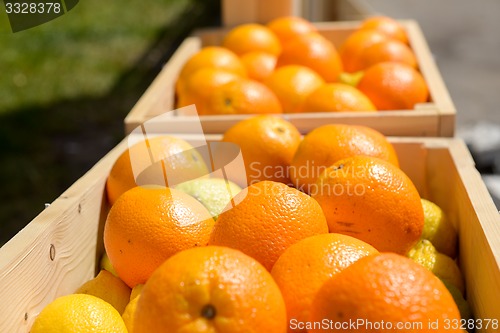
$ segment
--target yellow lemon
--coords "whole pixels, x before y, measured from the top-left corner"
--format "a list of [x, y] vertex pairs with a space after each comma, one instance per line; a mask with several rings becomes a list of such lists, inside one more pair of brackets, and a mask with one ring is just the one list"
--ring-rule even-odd
[[192, 196], [204, 205], [213, 217], [216, 219], [221, 212], [225, 209], [227, 205], [235, 195], [241, 191], [240, 187], [231, 181], [219, 178], [199, 178], [182, 183], [176, 186], [176, 189], [180, 190]]
[[421, 238], [429, 240], [434, 246], [438, 252], [445, 254], [454, 259], [456, 255], [457, 239], [457, 233], [454, 227], [448, 219], [442, 209], [432, 202], [425, 199], [421, 199], [424, 212], [424, 227]]
[[137, 297], [139, 296], [143, 289], [144, 285], [145, 284], [136, 284], [138, 285], [134, 286], [131, 292], [130, 297], [130, 301], [131, 301]]
[[105, 251], [101, 258], [100, 263], [100, 269], [102, 270], [106, 270], [111, 273], [116, 277], [118, 277], [118, 275], [115, 270], [106, 252]]
[[31, 329], [30, 333], [86, 333], [90, 332], [109, 333], [127, 333], [127, 329], [118, 311], [109, 304], [101, 299], [91, 295], [79, 294], [73, 294], [58, 298], [44, 308], [35, 321]]
[[342, 83], [347, 84], [351, 86], [356, 87], [359, 82], [362, 78], [364, 73], [363, 71], [353, 72], [355, 73], [342, 72], [339, 76], [339, 81]]
[[455, 261], [445, 254], [439, 253], [430, 241], [426, 240], [421, 240], [408, 252], [407, 256], [411, 259], [425, 267], [436, 275], [440, 279], [453, 285], [463, 294], [465, 289], [463, 277], [458, 266]]
[[452, 296], [460, 312], [461, 318], [465, 320], [468, 320], [473, 318], [472, 310], [471, 309], [469, 304], [464, 298], [464, 297], [460, 291], [452, 284], [446, 281], [442, 280], [444, 284], [447, 288]]
[[[134, 329], [134, 317], [139, 297], [134, 297], [129, 303], [125, 309], [125, 310], [122, 316], [124, 322], [127, 328], [129, 333], [132, 333]], [[142, 286], [144, 285], [139, 285]]]
[[121, 314], [122, 314], [129, 301], [131, 292], [130, 288], [121, 280], [106, 270], [101, 270], [101, 272], [93, 279], [83, 284], [81, 287], [76, 290], [75, 294], [87, 294], [95, 296], [102, 299], [110, 304]]

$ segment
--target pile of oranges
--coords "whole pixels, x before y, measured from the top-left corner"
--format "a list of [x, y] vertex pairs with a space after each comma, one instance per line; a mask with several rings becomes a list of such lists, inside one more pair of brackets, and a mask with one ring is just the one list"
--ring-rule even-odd
[[266, 25], [248, 24], [237, 26], [227, 33], [220, 46], [206, 46], [185, 62], [180, 72], [176, 84], [177, 107], [195, 104], [200, 115], [267, 114], [314, 112], [410, 110], [418, 103], [425, 103], [429, 97], [427, 85], [419, 71], [416, 58], [412, 50], [404, 27], [392, 18], [379, 16], [366, 19], [337, 49], [333, 43], [322, 35], [313, 24], [299, 17], [286, 17], [275, 19]]
[[[367, 127], [332, 124], [321, 126], [302, 137], [291, 123], [273, 115], [259, 115], [239, 122], [224, 134], [222, 141], [239, 144], [248, 176], [239, 184], [243, 189], [226, 200], [230, 207], [214, 217], [197, 195], [188, 194], [174, 186], [166, 187], [155, 184], [135, 186], [130, 156], [136, 156], [134, 145], [122, 154], [111, 170], [106, 187], [111, 206], [104, 229], [104, 243], [107, 254], [105, 271], [79, 289], [78, 294], [62, 297], [45, 308], [35, 322], [32, 332], [55, 332], [54, 325], [73, 327], [72, 332], [167, 332], [332, 332], [339, 329], [372, 332], [376, 326], [381, 330], [391, 330], [401, 326], [410, 331], [429, 331], [429, 323], [439, 323], [432, 331], [442, 332], [457, 331], [444, 323], [460, 320], [460, 312], [446, 285], [428, 269], [406, 256], [421, 240], [426, 221], [420, 195], [411, 180], [399, 167], [398, 157], [391, 143], [380, 133]], [[185, 168], [194, 178], [205, 179], [207, 170], [202, 156], [195, 153], [187, 142], [168, 136], [160, 136], [146, 141], [151, 157], [162, 159], [164, 172], [178, 172], [185, 177]], [[102, 328], [99, 318], [115, 328]]]

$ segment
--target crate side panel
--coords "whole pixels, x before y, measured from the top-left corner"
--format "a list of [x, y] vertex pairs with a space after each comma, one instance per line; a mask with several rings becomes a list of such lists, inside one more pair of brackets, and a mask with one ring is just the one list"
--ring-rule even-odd
[[[459, 234], [459, 263], [466, 282], [466, 296], [473, 309], [476, 318], [500, 319], [500, 309], [497, 304], [500, 290], [500, 218], [480, 176], [476, 169], [470, 164], [459, 165], [467, 159], [468, 152], [459, 146], [453, 145], [454, 151], [442, 149], [429, 149], [427, 170], [431, 195], [429, 199], [443, 208], [449, 218], [454, 224]], [[497, 332], [491, 326], [483, 332]]]
[[[0, 298], [10, 302], [4, 302], [0, 310], [0, 332], [28, 332], [34, 319], [43, 308], [56, 297], [71, 293], [81, 284], [95, 276], [96, 264], [101, 241], [98, 239], [102, 229], [105, 207], [103, 197], [104, 181], [94, 185], [80, 200], [60, 198], [66, 203], [47, 208], [33, 223], [41, 225], [36, 230], [42, 231], [35, 237], [22, 237], [26, 234], [19, 234], [17, 241], [26, 241], [26, 251], [14, 257], [11, 263], [4, 267], [0, 278], [2, 287]], [[62, 215], [60, 209], [64, 210]]]
[[419, 64], [419, 68], [429, 88], [430, 98], [435, 104], [440, 117], [440, 123], [439, 136], [450, 137], [454, 136], [456, 113], [456, 109], [452, 100], [449, 92], [440, 73], [423, 33], [416, 21], [408, 20], [405, 25], [408, 32], [410, 44], [417, 58]]
[[12, 239], [0, 249], [0, 299], [5, 300], [0, 307], [0, 332], [28, 332], [38, 313], [50, 302], [59, 296], [74, 292], [81, 284], [95, 276], [97, 264], [103, 249], [102, 232], [108, 208], [104, 195], [106, 179], [113, 164], [126, 147], [125, 140], [109, 153], [86, 174], [75, 183]]

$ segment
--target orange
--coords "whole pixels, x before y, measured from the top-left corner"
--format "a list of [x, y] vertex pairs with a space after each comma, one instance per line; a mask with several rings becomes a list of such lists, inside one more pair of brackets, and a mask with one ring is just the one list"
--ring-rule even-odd
[[[330, 233], [310, 237], [302, 240], [288, 248], [279, 258], [273, 267], [271, 274], [280, 288], [285, 301], [289, 324], [293, 321], [304, 322], [308, 321], [310, 317], [310, 307], [314, 297], [324, 283], [332, 277], [359, 259], [368, 255], [379, 253], [372, 246], [357, 239], [346, 235]], [[302, 329], [293, 330], [290, 325], [289, 331], [307, 331]]]
[[205, 113], [198, 114], [221, 114], [225, 115], [238, 114], [259, 114], [266, 113], [277, 114], [282, 113], [282, 107], [277, 97], [268, 87], [261, 83], [253, 80], [246, 79], [242, 79], [227, 83], [214, 89], [207, 101], [206, 107], [202, 109]]
[[290, 173], [291, 178], [296, 187], [302, 191], [308, 193], [316, 187], [316, 180], [323, 170], [340, 160], [351, 156], [362, 155], [378, 157], [387, 160], [398, 167], [398, 159], [395, 151], [393, 147], [382, 134], [368, 127], [339, 124], [332, 124], [328, 125], [324, 125], [313, 130], [304, 137], [295, 154], [291, 164]]
[[260, 81], [264, 81], [274, 71], [276, 63], [276, 56], [272, 55], [268, 53], [259, 51], [252, 52], [246, 53], [240, 57], [241, 60], [247, 71], [249, 78], [255, 80]]
[[353, 156], [339, 161], [324, 170], [318, 179], [313, 196], [318, 202], [322, 208], [328, 221], [329, 231], [349, 235], [364, 241], [373, 246], [380, 251], [390, 251], [405, 255], [410, 249], [421, 237], [424, 225], [424, 214], [419, 194], [413, 183], [404, 172], [394, 165], [388, 162], [377, 158], [365, 156]]
[[404, 110], [413, 109], [416, 103], [425, 103], [429, 97], [429, 92], [425, 81], [421, 74], [413, 68], [404, 64], [392, 62], [384, 62], [373, 65], [367, 69], [357, 86], [358, 89], [367, 95], [377, 108], [379, 110]]
[[285, 333], [287, 325], [285, 305], [279, 289], [269, 273], [258, 262], [239, 251], [222, 247], [211, 246], [187, 250], [174, 255], [160, 266], [145, 285], [137, 305], [134, 326], [134, 333], [201, 332], [226, 333], [242, 332], [255, 333], [266, 332]]
[[294, 125], [287, 121], [281, 118], [267, 115], [262, 115], [241, 121], [229, 128], [225, 133], [222, 140], [236, 144], [240, 147], [245, 164], [245, 168], [247, 179], [247, 184], [252, 184], [259, 181], [265, 180], [269, 180], [286, 183], [290, 182], [288, 169], [297, 148], [301, 140], [301, 135]]
[[[380, 332], [397, 331], [420, 332], [461, 332], [461, 330], [445, 326], [446, 321], [460, 323], [460, 316], [459, 311], [451, 295], [441, 281], [423, 267], [409, 259], [391, 252], [378, 255], [372, 255], [360, 259], [325, 283], [315, 297], [311, 310], [311, 321], [331, 321], [327, 329], [311, 328], [308, 332], [336, 332], [340, 330], [352, 332]], [[354, 322], [359, 326], [351, 327], [346, 324], [342, 330], [340, 324]], [[437, 322], [437, 327], [429, 327], [430, 323]], [[397, 325], [404, 325], [397, 329]]]
[[222, 46], [227, 48], [240, 56], [246, 53], [256, 51], [261, 51], [276, 56], [281, 52], [281, 45], [279, 40], [271, 30], [265, 26], [258, 24], [244, 24], [236, 27], [229, 31], [222, 42]]
[[405, 44], [396, 40], [385, 40], [380, 42], [373, 44], [365, 49], [353, 63], [353, 70], [358, 71], [363, 70], [381, 62], [396, 62], [403, 63], [413, 68], [417, 68], [417, 61], [415, 56], [407, 44]]
[[216, 68], [236, 74], [237, 76], [246, 77], [246, 72], [245, 68], [236, 54], [225, 48], [217, 46], [209, 46], [203, 48], [195, 54], [185, 63], [180, 72], [176, 86], [176, 92], [178, 93], [182, 92], [184, 81], [195, 72], [203, 68], [209, 67]]
[[278, 258], [288, 247], [305, 238], [315, 235], [327, 233], [328, 229], [324, 215], [318, 203], [311, 197], [293, 188], [281, 183], [270, 181], [263, 181], [251, 185], [246, 189], [237, 194], [234, 198], [236, 206], [220, 214], [208, 244], [225, 246], [237, 249], [259, 261], [269, 272]]
[[330, 83], [322, 86], [309, 95], [306, 99], [303, 108], [303, 112], [330, 112], [353, 111], [376, 111], [376, 109], [372, 102], [361, 92], [356, 88], [346, 84], [338, 83]]
[[347, 72], [353, 72], [357, 71], [359, 67], [357, 64], [357, 62], [360, 56], [367, 48], [376, 43], [389, 39], [387, 36], [380, 32], [375, 30], [359, 30], [354, 32], [344, 41], [339, 49], [339, 53], [343, 64], [343, 70]]
[[209, 98], [215, 89], [227, 83], [239, 80], [242, 78], [236, 74], [217, 68], [207, 67], [197, 71], [185, 80], [183, 90], [178, 95], [177, 107], [180, 108], [188, 105], [195, 104], [198, 112], [198, 114], [207, 114], [206, 105]]
[[179, 251], [198, 246], [206, 246], [215, 221], [205, 207], [194, 198], [178, 190], [158, 187], [152, 188], [136, 187], [123, 194], [111, 208], [107, 218], [104, 230], [104, 244], [109, 257], [120, 278], [130, 287], [145, 283], [154, 270], [164, 261]]
[[374, 29], [386, 35], [392, 39], [408, 44], [408, 38], [406, 32], [404, 28], [400, 23], [393, 19], [389, 17], [383, 16], [376, 16], [365, 19], [362, 23], [360, 30], [370, 30]]
[[315, 27], [308, 21], [300, 17], [289, 16], [287, 17], [283, 17], [277, 18], [269, 22], [266, 26], [272, 31], [273, 31], [280, 41], [283, 46], [289, 41], [293, 39], [299, 35], [308, 34], [306, 33], [317, 31], [316, 27]]
[[300, 35], [290, 41], [284, 46], [282, 51], [277, 60], [277, 67], [288, 65], [300, 65], [308, 67], [317, 73], [327, 82], [333, 82], [338, 81], [338, 77], [342, 70], [342, 65], [340, 57], [334, 45], [328, 40], [317, 33], [313, 32], [306, 34]]
[[322, 77], [312, 70], [304, 66], [294, 65], [279, 67], [269, 77], [264, 83], [273, 91], [280, 101], [283, 107], [283, 111], [286, 113], [295, 113], [302, 112], [303, 104], [308, 95], [324, 84]]
[[[166, 162], [167, 172], [175, 172], [175, 177], [181, 181], [200, 177], [208, 174], [208, 169], [201, 155], [187, 142], [181, 139], [170, 136], [164, 135], [149, 139], [144, 142], [138, 143], [123, 152], [115, 162], [111, 170], [106, 183], [106, 189], [109, 202], [112, 206], [120, 195], [137, 185], [135, 180], [132, 163], [133, 162], [136, 169], [136, 173], [143, 170], [152, 163], [162, 160]], [[144, 149], [146, 144], [149, 149]], [[152, 162], [151, 157], [154, 159]]]

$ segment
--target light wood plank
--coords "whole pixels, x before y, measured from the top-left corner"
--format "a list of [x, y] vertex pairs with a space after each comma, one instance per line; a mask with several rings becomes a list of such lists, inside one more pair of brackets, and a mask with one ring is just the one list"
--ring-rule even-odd
[[[450, 143], [449, 149], [430, 149], [428, 155], [428, 163], [427, 168], [429, 188], [431, 195], [430, 199], [443, 208], [459, 232], [459, 264], [466, 281], [466, 296], [473, 309], [476, 318], [500, 318], [500, 310], [498, 298], [500, 294], [500, 217], [491, 197], [481, 179], [479, 172], [475, 169], [464, 143], [457, 140]], [[484, 332], [499, 332], [491, 327]]]
[[440, 136], [450, 137], [454, 135], [456, 109], [433, 57], [422, 31], [416, 21], [410, 20], [406, 20], [405, 25], [408, 32], [410, 44], [417, 58], [419, 64], [419, 68], [428, 86], [432, 101], [436, 104], [436, 108], [439, 114], [440, 126]]
[[80, 285], [94, 276], [96, 272], [96, 263], [102, 252], [102, 229], [108, 207], [104, 197], [105, 182], [111, 166], [125, 147], [124, 142], [102, 159], [98, 164], [66, 191], [13, 238], [0, 249], [0, 297], [3, 301], [0, 307], [0, 332], [28, 332], [34, 319], [43, 308], [56, 297], [74, 292]]

